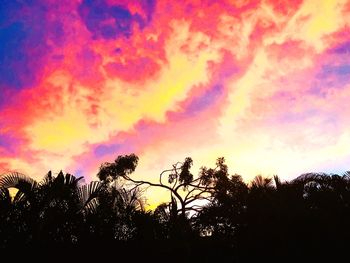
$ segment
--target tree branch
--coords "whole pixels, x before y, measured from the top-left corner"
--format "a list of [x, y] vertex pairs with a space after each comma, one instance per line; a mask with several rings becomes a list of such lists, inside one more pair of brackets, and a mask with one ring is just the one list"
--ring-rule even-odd
[[185, 207], [184, 202], [181, 196], [175, 190], [170, 187], [166, 185], [163, 184], [153, 183], [146, 181], [140, 180], [142, 181], [135, 180], [131, 178], [128, 176], [123, 176], [124, 178], [125, 179], [130, 181], [134, 183], [139, 185], [146, 184], [150, 185], [151, 186], [161, 187], [166, 189], [168, 190], [177, 197], [180, 202], [182, 207]]

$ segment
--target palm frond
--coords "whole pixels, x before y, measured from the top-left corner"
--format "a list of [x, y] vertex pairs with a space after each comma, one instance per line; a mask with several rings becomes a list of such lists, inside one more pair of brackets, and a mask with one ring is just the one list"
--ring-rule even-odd
[[13, 202], [13, 203], [17, 204], [15, 203], [19, 203], [23, 201], [26, 201], [26, 196], [23, 192], [19, 191], [18, 191], [14, 197]]
[[17, 172], [13, 172], [11, 173], [5, 174], [0, 177], [0, 187], [7, 188], [16, 188], [20, 191], [24, 193], [28, 193], [38, 186], [38, 183], [33, 179], [23, 174]]
[[93, 198], [95, 199], [92, 199], [87, 203], [85, 205], [80, 211], [81, 212], [84, 214], [96, 214], [98, 206], [100, 205], [99, 199], [97, 198]]
[[280, 179], [278, 175], [274, 175], [273, 179], [274, 177], [274, 182], [277, 189], [279, 189], [280, 188], [282, 184]]
[[50, 170], [45, 176], [41, 182], [38, 184], [41, 186], [47, 185], [51, 184], [54, 178], [52, 175], [52, 173]]
[[67, 173], [65, 176], [65, 185], [73, 185], [77, 186], [78, 182], [84, 177], [80, 176], [82, 177], [78, 177], [78, 178], [71, 174]]
[[114, 189], [117, 191], [114, 194], [118, 200], [119, 205], [121, 205], [125, 208], [127, 208], [139, 210], [144, 210], [144, 205], [145, 201], [142, 198], [142, 191], [137, 187], [130, 189], [121, 188], [119, 189]]
[[350, 171], [347, 171], [343, 173], [342, 176], [345, 180], [350, 180]]
[[10, 193], [8, 189], [4, 188], [1, 187], [0, 190], [0, 202], [5, 203], [3, 202], [10, 204], [11, 202], [11, 198]]
[[272, 179], [270, 178], [265, 178], [262, 176], [261, 175], [257, 175], [253, 180], [251, 183], [252, 187], [255, 188], [268, 188], [272, 187]]
[[98, 204], [98, 202], [97, 198], [103, 189], [103, 185], [101, 182], [97, 181], [93, 181], [86, 185], [82, 185], [82, 186], [78, 188], [78, 195], [80, 202], [82, 206], [82, 210], [91, 211], [95, 209]]

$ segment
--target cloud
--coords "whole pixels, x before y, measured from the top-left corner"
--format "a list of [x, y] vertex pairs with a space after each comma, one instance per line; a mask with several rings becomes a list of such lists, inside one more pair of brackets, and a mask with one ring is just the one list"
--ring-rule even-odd
[[[135, 175], [156, 181], [160, 171], [190, 155], [195, 161], [194, 172], [202, 165], [214, 164], [216, 157], [225, 156], [232, 173], [239, 172], [247, 180], [259, 173], [270, 175], [277, 173], [284, 178], [290, 178], [304, 171], [324, 168], [327, 172], [346, 167], [349, 127], [347, 103], [349, 96], [349, 1], [300, 1], [163, 1], [86, 0], [61, 2], [43, 1], [5, 1], [0, 9], [0, 35], [3, 40], [0, 45], [0, 171], [17, 169], [38, 178], [49, 170], [65, 170], [86, 176], [86, 180], [92, 180], [102, 162], [114, 160], [118, 154], [137, 153], [140, 157], [140, 164]], [[154, 200], [161, 194], [151, 193]]]

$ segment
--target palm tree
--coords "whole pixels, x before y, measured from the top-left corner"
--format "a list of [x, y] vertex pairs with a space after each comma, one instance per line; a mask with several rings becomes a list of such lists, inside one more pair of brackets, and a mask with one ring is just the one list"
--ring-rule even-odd
[[[0, 176], [1, 203], [7, 203], [10, 209], [5, 210], [5, 206], [1, 205], [1, 214], [6, 216], [14, 222], [23, 221], [13, 233], [22, 233], [26, 238], [25, 242], [34, 244], [38, 242], [70, 244], [77, 243], [83, 220], [83, 213], [91, 206], [100, 191], [101, 187], [97, 187], [102, 183], [93, 183], [83, 187], [79, 186], [79, 182], [82, 178], [77, 178], [70, 174], [64, 175], [62, 171], [55, 177], [50, 171], [41, 182], [37, 182], [31, 178], [19, 173], [11, 173]], [[18, 191], [12, 199], [9, 194], [9, 188], [14, 188]]]
[[[20, 244], [28, 244], [31, 240], [31, 226], [34, 221], [30, 216], [30, 205], [35, 203], [34, 199], [35, 197], [34, 191], [38, 185], [36, 181], [22, 174], [14, 172], [0, 176], [1, 202], [0, 210], [1, 214], [1, 222], [2, 242], [2, 246], [7, 247]], [[10, 193], [11, 187], [17, 190], [16, 194], [12, 197]]]

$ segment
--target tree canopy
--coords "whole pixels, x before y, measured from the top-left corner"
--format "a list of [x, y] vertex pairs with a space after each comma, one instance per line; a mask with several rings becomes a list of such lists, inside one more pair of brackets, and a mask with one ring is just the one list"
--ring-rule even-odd
[[[83, 185], [80, 178], [61, 172], [56, 175], [49, 171], [40, 183], [20, 173], [3, 174], [0, 179], [0, 249], [6, 249], [22, 247], [33, 248], [59, 246], [77, 249], [91, 246], [102, 249], [110, 248], [123, 253], [132, 248], [144, 249], [153, 255], [176, 255], [181, 258], [205, 261], [217, 259], [240, 262], [256, 258], [270, 258], [268, 251], [273, 251], [274, 257], [290, 255], [296, 258], [307, 255], [339, 255], [346, 249], [350, 235], [350, 172], [342, 174], [308, 173], [297, 177], [293, 180], [282, 182], [279, 177], [269, 178], [258, 176], [250, 183], [244, 182], [241, 176], [236, 174], [230, 175], [224, 158], [218, 158], [213, 168], [202, 167], [196, 176], [190, 171], [194, 160], [187, 158], [160, 173], [157, 182], [134, 179], [133, 175], [138, 163], [138, 157], [132, 154], [117, 157], [114, 162], [102, 164], [97, 175], [98, 180]], [[169, 192], [169, 200], [161, 204], [153, 211], [145, 210], [144, 186], [163, 188]], [[12, 188], [17, 189], [14, 195], [9, 194]]]

